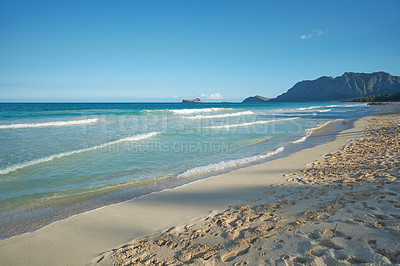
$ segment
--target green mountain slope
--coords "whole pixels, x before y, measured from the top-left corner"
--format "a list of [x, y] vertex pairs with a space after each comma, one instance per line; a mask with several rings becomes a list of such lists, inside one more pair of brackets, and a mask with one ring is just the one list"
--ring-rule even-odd
[[285, 93], [271, 100], [275, 102], [293, 102], [316, 101], [333, 101], [350, 100], [357, 97], [361, 97], [384, 94], [392, 94], [400, 92], [400, 76], [393, 76], [384, 72], [377, 72], [369, 74], [361, 73], [345, 72], [342, 76], [334, 78], [332, 77], [321, 77], [315, 80], [309, 81], [302, 81], [297, 83]]

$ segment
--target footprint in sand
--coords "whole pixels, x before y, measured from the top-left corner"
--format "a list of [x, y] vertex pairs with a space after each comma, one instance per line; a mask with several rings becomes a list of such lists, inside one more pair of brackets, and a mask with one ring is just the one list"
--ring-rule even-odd
[[370, 240], [366, 240], [366, 241], [372, 249], [375, 249], [377, 245], [376, 244], [376, 240], [374, 239], [368, 239]]
[[306, 257], [294, 256], [287, 255], [282, 258], [286, 265], [293, 265], [306, 264], [308, 265], [312, 263], [314, 259]]
[[314, 256], [320, 257], [326, 254], [326, 253], [329, 249], [325, 247], [320, 246], [316, 246], [316, 247], [311, 248], [309, 252]]

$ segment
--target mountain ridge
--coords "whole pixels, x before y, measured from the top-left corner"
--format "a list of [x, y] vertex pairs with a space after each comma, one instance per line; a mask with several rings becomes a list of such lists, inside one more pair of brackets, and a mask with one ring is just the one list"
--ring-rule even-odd
[[400, 76], [393, 76], [388, 73], [380, 71], [382, 72], [364, 73], [346, 72], [341, 76], [335, 77], [323, 76], [314, 80], [306, 80], [298, 82], [286, 92], [269, 101], [276, 102], [294, 102], [317, 101], [340, 101], [351, 100], [357, 97], [362, 97], [383, 94], [392, 94], [400, 92]]

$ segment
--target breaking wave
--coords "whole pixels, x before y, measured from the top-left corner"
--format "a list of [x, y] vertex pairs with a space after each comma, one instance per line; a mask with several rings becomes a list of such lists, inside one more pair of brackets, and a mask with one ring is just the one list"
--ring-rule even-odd
[[295, 109], [295, 110], [299, 111], [310, 110], [320, 108], [323, 106], [312, 106], [310, 107], [303, 107]]
[[222, 172], [226, 170], [235, 168], [251, 163], [265, 159], [280, 153], [284, 151], [284, 147], [279, 147], [273, 151], [266, 153], [261, 154], [234, 160], [224, 161], [218, 163], [212, 164], [205, 166], [196, 167], [188, 170], [178, 175], [179, 178], [192, 176], [199, 175], [203, 175], [215, 172]]
[[233, 108], [218, 108], [214, 107], [212, 108], [207, 108], [187, 109], [162, 109], [146, 110], [142, 110], [137, 114], [154, 115], [166, 115], [170, 114], [183, 115], [188, 115], [198, 113], [207, 113], [225, 111], [229, 110], [233, 110]]
[[30, 123], [12, 124], [0, 125], [0, 129], [13, 129], [30, 128], [51, 127], [73, 126], [79, 125], [90, 124], [96, 123], [100, 119], [98, 118], [92, 118], [88, 119], [80, 120], [60, 121], [47, 122], [37, 123]]
[[226, 129], [238, 127], [246, 127], [259, 124], [265, 124], [269, 123], [282, 121], [289, 120], [293, 120], [298, 118], [300, 117], [294, 117], [290, 118], [287, 118], [270, 120], [266, 121], [257, 121], [245, 123], [237, 124], [226, 125], [216, 126], [211, 126], [207, 128], [216, 129]]
[[183, 118], [190, 119], [207, 119], [218, 118], [233, 117], [245, 115], [250, 115], [255, 114], [251, 111], [243, 111], [241, 112], [229, 113], [213, 115], [203, 115], [191, 116], [185, 117]]
[[149, 138], [157, 135], [161, 132], [151, 132], [149, 133], [141, 134], [123, 138], [113, 141], [95, 146], [83, 149], [76, 150], [68, 152], [60, 153], [45, 157], [44, 157], [23, 163], [13, 165], [3, 169], [0, 169], [0, 175], [8, 174], [9, 173], [27, 167], [42, 163], [47, 162], [64, 157], [72, 155], [104, 148], [113, 145], [118, 144], [124, 142], [137, 141]]
[[330, 109], [326, 109], [322, 110], [317, 111], [321, 113], [324, 112], [328, 112], [332, 110]]
[[230, 108], [203, 108], [201, 109], [174, 109], [170, 110], [172, 113], [177, 114], [185, 114], [202, 113], [215, 112], [229, 110], [233, 110]]

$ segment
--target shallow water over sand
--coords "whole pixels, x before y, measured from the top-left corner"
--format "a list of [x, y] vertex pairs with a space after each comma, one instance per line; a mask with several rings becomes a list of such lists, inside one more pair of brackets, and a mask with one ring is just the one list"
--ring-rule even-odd
[[221, 104], [141, 103], [130, 104], [126, 103], [90, 104], [0, 104], [0, 237], [7, 237], [33, 229], [80, 212], [142, 196], [149, 193], [179, 186], [196, 180], [287, 155], [292, 152], [325, 142], [334, 137], [334, 132], [347, 126], [339, 122], [334, 124], [329, 131], [333, 134], [320, 134], [320, 138], [309, 138], [311, 130], [329, 121], [364, 116], [370, 113], [370, 108], [363, 104], [320, 103], [316, 104], [292, 103], [246, 104], [225, 103]]

